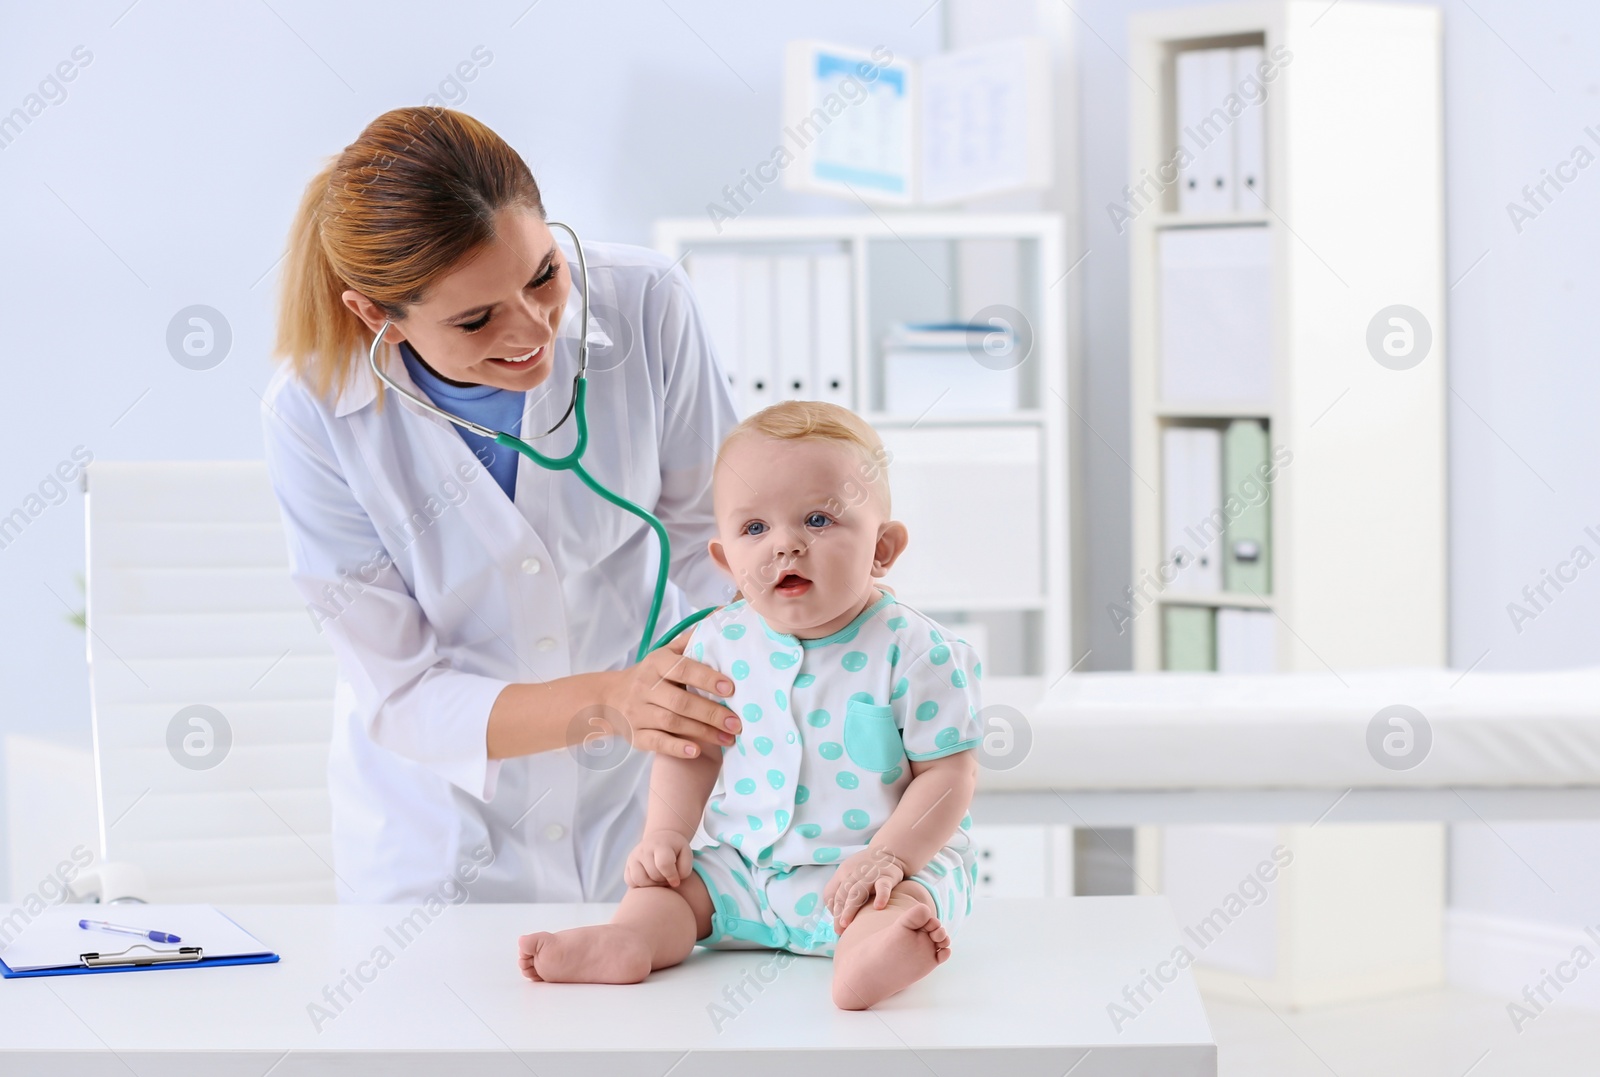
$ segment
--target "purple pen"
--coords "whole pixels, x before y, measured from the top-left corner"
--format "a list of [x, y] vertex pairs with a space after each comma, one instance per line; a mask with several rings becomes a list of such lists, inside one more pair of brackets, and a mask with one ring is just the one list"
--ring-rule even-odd
[[103, 921], [80, 919], [79, 927], [83, 929], [95, 929], [143, 937], [155, 942], [167, 944], [173, 944], [181, 941], [180, 936], [164, 932], [117, 925]]

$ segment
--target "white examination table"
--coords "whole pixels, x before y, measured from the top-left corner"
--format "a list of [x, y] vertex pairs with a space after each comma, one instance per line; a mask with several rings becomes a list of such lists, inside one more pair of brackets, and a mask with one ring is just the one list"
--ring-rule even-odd
[[[1020, 763], [1009, 770], [982, 769], [974, 818], [989, 823], [1060, 823], [1082, 827], [1172, 823], [1359, 821], [1600, 818], [1600, 668], [1520, 673], [1398, 668], [1382, 670], [1243, 675], [1095, 673], [1069, 675], [1036, 702], [1019, 704], [1033, 742]], [[1368, 727], [1378, 710], [1394, 704], [1413, 706], [1425, 718], [1433, 742], [1419, 765], [1398, 771], [1379, 764], [1368, 749]]]
[[[1216, 1050], [1194, 981], [1170, 964], [1179, 929], [1164, 898], [981, 899], [946, 965], [870, 1012], [839, 1012], [828, 998], [832, 961], [806, 957], [772, 970], [772, 951], [697, 951], [684, 963], [637, 985], [556, 985], [525, 982], [515, 966], [518, 934], [607, 921], [614, 905], [449, 905], [413, 930], [402, 926], [411, 909], [395, 906], [274, 905], [224, 906], [224, 910], [283, 955], [277, 964], [0, 981], [0, 1073], [185, 1075], [454, 1074], [560, 1077], [728, 1077], [743, 1076], [990, 1077], [995, 1074], [1216, 1076]], [[1147, 1002], [1130, 1003], [1123, 989], [1138, 984], [1145, 968], [1161, 978], [1160, 990], [1144, 985]], [[771, 982], [740, 997], [732, 991], [748, 971]], [[371, 959], [380, 947], [389, 955], [380, 969]]]

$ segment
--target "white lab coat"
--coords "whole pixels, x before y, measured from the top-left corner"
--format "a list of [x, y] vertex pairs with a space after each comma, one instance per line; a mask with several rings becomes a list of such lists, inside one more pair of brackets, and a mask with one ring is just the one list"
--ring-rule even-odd
[[[353, 386], [333, 408], [282, 369], [262, 399], [266, 457], [286, 528], [293, 580], [338, 658], [330, 763], [334, 866], [341, 901], [418, 903], [478, 868], [469, 889], [475, 901], [618, 901], [625, 889], [622, 867], [642, 828], [651, 753], [635, 749], [610, 770], [583, 765], [567, 750], [489, 761], [485, 738], [489, 710], [504, 686], [631, 665], [642, 632], [657, 569], [659, 543], [645, 522], [594, 494], [571, 471], [550, 472], [520, 455], [513, 504], [450, 424], [389, 392], [380, 416], [364, 355]], [[706, 541], [715, 535], [710, 490], [715, 453], [737, 416], [684, 273], [652, 250], [599, 242], [585, 244], [591, 294], [587, 469], [600, 483], [658, 515], [670, 534], [673, 560], [657, 634], [697, 609], [730, 601], [736, 587], [709, 558]], [[580, 284], [568, 241], [560, 242], [575, 271], [549, 378], [528, 394], [521, 437], [546, 430], [564, 413], [576, 371]], [[530, 442], [546, 455], [565, 455], [577, 440], [575, 416], [553, 435]], [[424, 400], [392, 348], [385, 371]]]

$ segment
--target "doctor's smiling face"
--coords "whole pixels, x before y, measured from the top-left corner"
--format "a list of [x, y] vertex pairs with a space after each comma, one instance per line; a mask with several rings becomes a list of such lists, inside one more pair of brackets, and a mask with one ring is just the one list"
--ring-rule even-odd
[[807, 639], [822, 638], [845, 627], [879, 596], [873, 581], [886, 575], [909, 541], [905, 525], [887, 518], [886, 476], [857, 445], [825, 438], [779, 439], [753, 431], [733, 435], [723, 446], [716, 469], [714, 499], [718, 538], [708, 544], [712, 559], [730, 573], [750, 604], [774, 630]]
[[[524, 391], [543, 383], [551, 370], [550, 354], [573, 283], [567, 263], [550, 229], [536, 213], [514, 205], [496, 212], [493, 237], [434, 282], [420, 301], [408, 305], [389, 328], [385, 340], [393, 344], [405, 339], [428, 367], [448, 381]], [[359, 292], [348, 288], [341, 294], [345, 303], [374, 333], [384, 324], [385, 312]]]

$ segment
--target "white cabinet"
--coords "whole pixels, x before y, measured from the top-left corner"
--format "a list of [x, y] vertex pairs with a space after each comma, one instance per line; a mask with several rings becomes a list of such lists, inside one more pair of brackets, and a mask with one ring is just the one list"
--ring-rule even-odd
[[977, 869], [974, 891], [975, 897], [1070, 897], [1074, 890], [1071, 828], [1057, 825], [1012, 825], [975, 822], [970, 832], [974, 845]]

